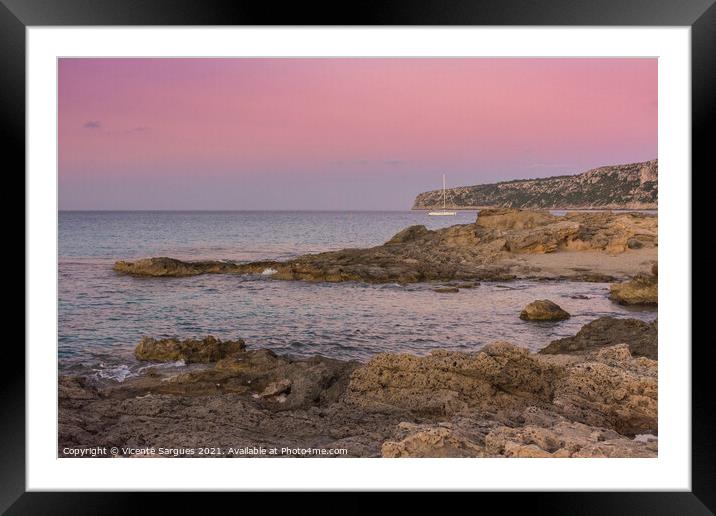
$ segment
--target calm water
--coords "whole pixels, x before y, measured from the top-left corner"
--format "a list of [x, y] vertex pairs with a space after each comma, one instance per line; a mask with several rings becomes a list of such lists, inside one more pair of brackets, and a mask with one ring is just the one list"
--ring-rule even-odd
[[[142, 335], [190, 337], [212, 334], [223, 339], [243, 337], [250, 347], [264, 347], [301, 356], [318, 353], [339, 358], [366, 359], [380, 351], [401, 351], [424, 354], [436, 348], [473, 351], [494, 340], [507, 340], [536, 351], [558, 337], [574, 334], [583, 324], [604, 314], [653, 320], [657, 311], [629, 310], [607, 300], [608, 284], [552, 282], [485, 283], [474, 289], [464, 289], [456, 294], [437, 294], [429, 284], [406, 285], [322, 284], [276, 281], [263, 277], [209, 275], [187, 278], [134, 278], [115, 274], [111, 269], [114, 260], [162, 255], [186, 259], [214, 258], [239, 260], [284, 259], [303, 253], [342, 248], [379, 245], [406, 226], [422, 223], [432, 229], [475, 220], [475, 212], [460, 212], [454, 217], [429, 217], [421, 212], [60, 212], [59, 223], [59, 369], [119, 379], [137, 372], [140, 367], [131, 354]], [[574, 316], [560, 323], [526, 323], [517, 317], [524, 304], [540, 298], [551, 298]]]

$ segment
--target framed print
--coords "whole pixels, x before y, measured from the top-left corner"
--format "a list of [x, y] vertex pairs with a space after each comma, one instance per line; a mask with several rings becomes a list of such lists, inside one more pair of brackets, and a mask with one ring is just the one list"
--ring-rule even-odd
[[533, 499], [547, 511], [571, 503], [577, 513], [600, 513], [617, 504], [634, 512], [706, 514], [713, 510], [713, 455], [707, 418], [714, 410], [702, 383], [710, 360], [691, 341], [691, 171], [706, 164], [705, 129], [712, 107], [715, 10], [710, 2], [640, 4], [547, 2], [526, 9], [517, 3], [458, 3], [449, 11], [432, 4], [362, 12], [352, 20], [300, 12], [267, 13], [256, 7], [150, 2], [138, 9], [111, 2], [71, 3], [5, 2], [2, 10], [7, 139], [26, 172], [26, 345], [5, 385], [3, 503], [8, 513], [76, 511], [89, 496], [103, 512], [122, 511], [136, 494], [90, 495], [87, 491], [545, 491]]

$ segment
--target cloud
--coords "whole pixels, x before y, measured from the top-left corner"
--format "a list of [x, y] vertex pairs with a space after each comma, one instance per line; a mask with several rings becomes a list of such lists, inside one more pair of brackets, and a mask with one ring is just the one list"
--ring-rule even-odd
[[97, 120], [91, 120], [82, 125], [84, 126], [82, 127], [89, 129], [97, 129], [101, 128], [101, 122]]
[[145, 132], [149, 130], [149, 127], [143, 126], [139, 126], [126, 130], [125, 132], [129, 134]]
[[405, 160], [401, 160], [396, 159], [392, 160], [386, 160], [382, 162], [386, 165], [390, 165], [394, 166], [395, 165], [401, 165], [407, 163]]
[[548, 163], [538, 163], [530, 165], [530, 168], [572, 168], [573, 166], [574, 165], [554, 163], [556, 164]]

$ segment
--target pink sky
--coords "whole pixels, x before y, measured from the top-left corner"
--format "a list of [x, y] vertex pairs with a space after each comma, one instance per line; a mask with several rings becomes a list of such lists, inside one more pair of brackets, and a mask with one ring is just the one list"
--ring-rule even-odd
[[443, 172], [451, 185], [470, 185], [512, 179], [577, 173], [597, 166], [647, 160], [657, 157], [657, 59], [447, 59], [260, 59], [61, 59], [59, 65], [59, 181], [61, 209], [409, 209], [416, 193], [440, 187]]

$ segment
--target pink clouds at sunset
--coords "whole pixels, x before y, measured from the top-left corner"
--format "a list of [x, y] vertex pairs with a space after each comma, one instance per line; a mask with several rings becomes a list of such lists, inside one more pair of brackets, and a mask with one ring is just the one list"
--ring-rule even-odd
[[596, 166], [647, 160], [657, 157], [657, 59], [492, 59], [486, 58], [258, 59], [60, 59], [59, 64], [59, 177], [60, 209], [408, 209], [417, 193], [439, 187], [443, 172], [451, 185], [469, 185], [509, 179], [577, 173]]

